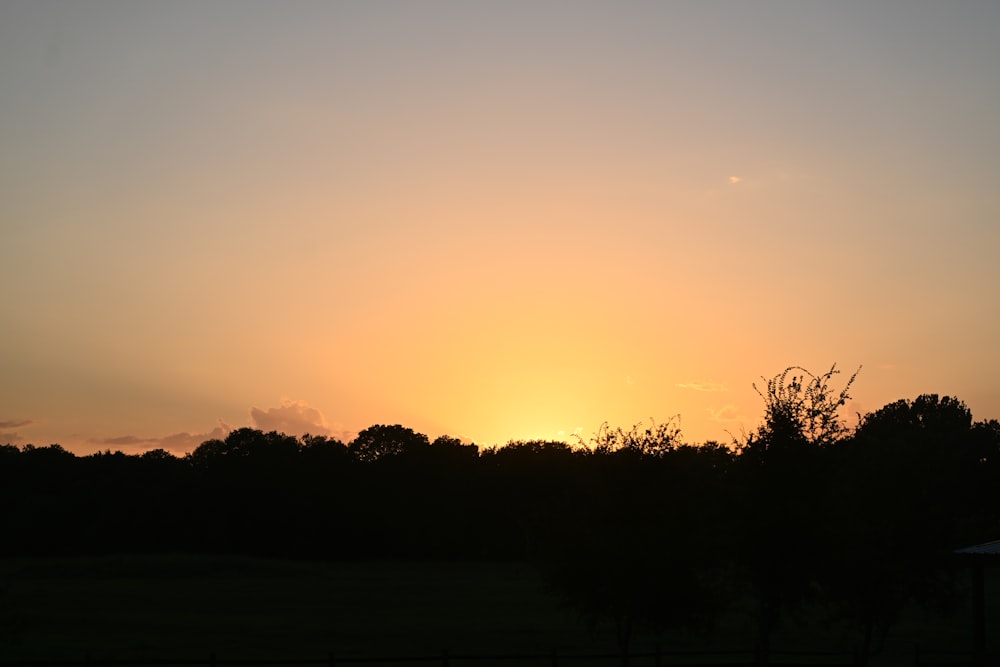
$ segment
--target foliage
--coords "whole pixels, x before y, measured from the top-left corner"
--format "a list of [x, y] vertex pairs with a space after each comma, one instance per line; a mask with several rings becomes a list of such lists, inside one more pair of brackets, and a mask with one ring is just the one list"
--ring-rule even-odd
[[754, 384], [754, 388], [765, 402], [765, 431], [775, 436], [803, 439], [811, 444], [822, 446], [830, 444], [846, 434], [847, 430], [838, 413], [850, 398], [849, 391], [860, 370], [860, 366], [850, 377], [843, 388], [837, 393], [830, 385], [832, 378], [840, 373], [835, 364], [828, 371], [817, 376], [803, 368], [794, 366], [767, 380], [763, 390]]
[[417, 433], [411, 429], [398, 424], [396, 425], [375, 425], [361, 431], [348, 447], [349, 451], [359, 462], [372, 462], [417, 450], [430, 445], [427, 435]]
[[737, 511], [739, 518], [737, 555], [757, 602], [758, 647], [765, 659], [774, 633], [784, 615], [802, 608], [814, 594], [815, 566], [824, 547], [819, 520], [826, 491], [825, 471], [820, 457], [823, 450], [841, 441], [847, 431], [837, 412], [849, 399], [849, 390], [857, 375], [857, 370], [838, 393], [831, 388], [831, 380], [838, 372], [835, 363], [826, 373], [815, 375], [801, 367], [790, 367], [767, 381], [763, 390], [753, 386], [764, 401], [764, 424], [742, 444], [736, 472], [736, 493], [740, 502]]
[[955, 398], [923, 395], [913, 400], [899, 400], [865, 416], [853, 436], [842, 443], [828, 458], [832, 486], [824, 512], [829, 559], [818, 575], [827, 602], [839, 613], [853, 620], [860, 633], [863, 656], [880, 652], [888, 632], [907, 606], [916, 602], [939, 610], [954, 604], [956, 591], [950, 570], [951, 552], [956, 546], [993, 539], [993, 534], [968, 529], [974, 518], [982, 516], [981, 502], [990, 494], [983, 482], [982, 444], [967, 407]]
[[634, 425], [628, 431], [618, 427], [612, 429], [605, 421], [589, 443], [594, 454], [604, 455], [625, 452], [647, 456], [661, 456], [675, 449], [682, 444], [682, 438], [679, 415], [670, 418], [665, 423], [657, 424], [653, 419], [649, 427], [644, 428], [641, 422]]
[[[635, 427], [631, 432], [612, 431], [596, 454], [582, 458], [590, 472], [583, 487], [567, 487], [573, 494], [564, 499], [558, 518], [545, 530], [546, 548], [542, 561], [549, 585], [594, 629], [603, 624], [612, 626], [622, 657], [627, 655], [633, 636], [641, 630], [656, 632], [671, 628], [707, 631], [718, 614], [721, 591], [717, 577], [722, 552], [712, 534], [721, 528], [726, 509], [720, 482], [725, 473], [726, 450], [713, 447], [652, 447], [643, 445], [673, 441], [658, 438], [656, 427], [640, 433]], [[670, 435], [677, 431], [659, 430]]]

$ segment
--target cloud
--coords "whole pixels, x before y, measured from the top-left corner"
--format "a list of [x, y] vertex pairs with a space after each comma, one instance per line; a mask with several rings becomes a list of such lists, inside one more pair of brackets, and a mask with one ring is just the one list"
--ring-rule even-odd
[[332, 436], [332, 431], [321, 412], [304, 401], [283, 399], [280, 407], [263, 410], [252, 406], [249, 411], [250, 422], [253, 427], [265, 431], [276, 431], [290, 435], [300, 436], [306, 434]]
[[[283, 399], [280, 406], [266, 409], [252, 407], [248, 409], [250, 427], [264, 431], [277, 431], [288, 435], [299, 436], [306, 434], [334, 437], [344, 442], [352, 440], [355, 434], [327, 422], [321, 412], [304, 401]], [[178, 455], [189, 453], [208, 440], [224, 440], [236, 427], [219, 420], [215, 428], [207, 432], [180, 432], [160, 437], [147, 437], [131, 434], [102, 438], [90, 438], [86, 442], [99, 448], [109, 448], [131, 454], [136, 454], [155, 449], [163, 449]], [[5, 434], [0, 433], [0, 441]]]
[[157, 439], [158, 447], [169, 451], [178, 452], [187, 452], [191, 451], [204, 442], [208, 440], [222, 440], [228, 435], [232, 428], [220, 422], [220, 425], [208, 433], [197, 434], [193, 434], [186, 432], [181, 432]]
[[854, 400], [850, 400], [845, 407], [841, 415], [850, 429], [860, 424], [861, 419], [871, 411], [864, 402]]
[[155, 439], [143, 438], [131, 435], [122, 436], [99, 439], [91, 439], [88, 441], [96, 444], [122, 446], [130, 446], [146, 444], [151, 442], [155, 442]]
[[742, 178], [738, 176], [729, 176], [728, 180], [730, 184], [737, 185], [743, 182]]
[[86, 441], [90, 444], [112, 448], [129, 453], [139, 453], [154, 449], [163, 449], [176, 454], [184, 454], [193, 450], [207, 440], [218, 439], [223, 439], [234, 429], [220, 420], [219, 425], [207, 433], [197, 433], [181, 432], [161, 437], [144, 437], [132, 435], [126, 435], [104, 438], [91, 438]]
[[732, 404], [727, 404], [717, 408], [708, 408], [708, 413], [713, 421], [726, 423], [746, 421], [748, 419], [741, 415], [738, 407]]
[[707, 382], [699, 382], [682, 383], [678, 383], [674, 386], [685, 389], [689, 389], [701, 392], [724, 392], [728, 391], [728, 387], [724, 384], [709, 381]]
[[30, 419], [24, 419], [22, 420], [0, 420], [0, 429], [13, 429], [21, 427], [30, 425], [35, 423], [35, 421]]
[[8, 432], [0, 432], [0, 445], [23, 445], [28, 443], [27, 439], [19, 433], [15, 431]]
[[706, 410], [710, 419], [721, 424], [747, 423], [752, 424], [760, 421], [755, 417], [749, 417], [742, 413], [739, 408], [731, 403], [715, 408], [709, 408]]
[[10, 429], [17, 429], [21, 427], [30, 426], [38, 422], [34, 420], [28, 419], [13, 419], [11, 420], [0, 420], [0, 444], [22, 445], [27, 444], [28, 439], [15, 430], [7, 430]]

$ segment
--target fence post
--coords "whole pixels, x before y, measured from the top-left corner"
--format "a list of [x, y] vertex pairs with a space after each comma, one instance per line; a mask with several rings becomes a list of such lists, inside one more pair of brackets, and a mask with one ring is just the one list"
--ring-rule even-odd
[[336, 667], [336, 660], [334, 652], [332, 652], [332, 651], [328, 653], [328, 667]]
[[449, 667], [449, 653], [446, 647], [445, 649], [442, 650], [442, 667]]
[[209, 658], [209, 667], [216, 667], [216, 656], [214, 652], [211, 652]]
[[661, 646], [658, 640], [655, 645], [655, 667], [661, 667]]
[[551, 655], [551, 667], [558, 667], [558, 654], [557, 649], [553, 648]]

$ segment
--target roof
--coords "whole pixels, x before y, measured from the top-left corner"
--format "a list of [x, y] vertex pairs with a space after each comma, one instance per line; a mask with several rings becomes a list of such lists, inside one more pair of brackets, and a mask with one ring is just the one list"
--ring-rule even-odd
[[954, 553], [960, 555], [985, 556], [1000, 557], [1000, 540], [980, 544], [955, 550]]

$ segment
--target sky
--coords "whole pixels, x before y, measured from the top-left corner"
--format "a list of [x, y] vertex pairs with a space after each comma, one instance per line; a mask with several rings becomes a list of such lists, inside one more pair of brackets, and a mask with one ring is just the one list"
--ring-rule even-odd
[[178, 454], [241, 426], [349, 439], [369, 425], [400, 423], [434, 438], [445, 434], [488, 446], [523, 439], [587, 440], [605, 421], [613, 427], [678, 419], [687, 442], [729, 441], [758, 425], [764, 404], [753, 388], [791, 365], [819, 374], [838, 364], [837, 388], [861, 366], [844, 419], [928, 392], [964, 400], [977, 420], [1000, 418], [1000, 39], [1000, 3], [964, 1], [486, 1], [3, 0], [0, 17], [0, 443], [64, 446], [75, 453], [163, 448]]

